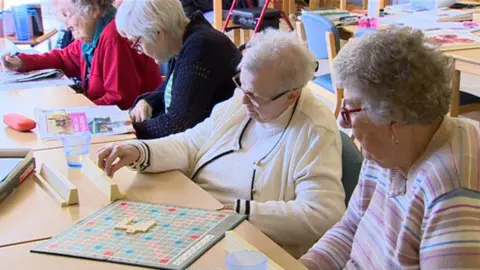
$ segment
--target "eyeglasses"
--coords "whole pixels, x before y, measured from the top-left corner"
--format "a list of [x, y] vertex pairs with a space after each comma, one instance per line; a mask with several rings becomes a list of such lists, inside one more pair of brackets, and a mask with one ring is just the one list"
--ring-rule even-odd
[[238, 89], [239, 89], [247, 96], [254, 106], [259, 107], [267, 104], [274, 101], [292, 90], [288, 90], [278, 95], [272, 99], [264, 97], [263, 97], [252, 92], [246, 90], [241, 87], [240, 76], [240, 72], [239, 74], [235, 75], [232, 79]]
[[346, 108], [345, 103], [346, 102], [343, 102], [342, 107], [340, 113], [344, 122], [347, 126], [351, 126], [351, 114], [353, 113], [357, 113], [363, 111], [363, 109], [361, 108], [356, 109], [352, 109], [350, 110]]
[[140, 42], [141, 37], [138, 37], [134, 43], [132, 44], [131, 49], [133, 49], [137, 51], [139, 53], [143, 53], [143, 48], [141, 47], [139, 42]]

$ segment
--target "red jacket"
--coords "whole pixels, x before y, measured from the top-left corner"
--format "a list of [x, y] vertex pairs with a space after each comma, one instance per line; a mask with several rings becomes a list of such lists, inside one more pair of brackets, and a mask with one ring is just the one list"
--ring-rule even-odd
[[[105, 28], [100, 37], [96, 48], [93, 57], [88, 87], [85, 95], [97, 105], [117, 105], [121, 109], [127, 109], [132, 106], [137, 96], [141, 94], [155, 90], [163, 81], [160, 74], [159, 67], [154, 60], [131, 49], [131, 44], [117, 33], [115, 22], [111, 21]], [[62, 50], [54, 50], [51, 52], [39, 55], [30, 55], [22, 54], [19, 56], [23, 61], [23, 72], [42, 69], [53, 68], [62, 70], [69, 77], [77, 77], [81, 76], [83, 83], [85, 82], [86, 63], [82, 56], [81, 41], [76, 40], [66, 48]]]

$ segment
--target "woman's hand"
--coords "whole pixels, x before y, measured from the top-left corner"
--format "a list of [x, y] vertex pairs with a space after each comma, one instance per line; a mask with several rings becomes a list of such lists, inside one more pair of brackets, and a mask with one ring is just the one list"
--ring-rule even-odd
[[136, 105], [130, 112], [130, 117], [133, 123], [134, 122], [142, 122], [150, 119], [151, 118], [153, 109], [152, 108], [146, 101], [142, 99]]
[[9, 71], [17, 71], [21, 69], [23, 65], [23, 61], [18, 56], [14, 56], [12, 57], [10, 53], [6, 53], [8, 54], [3, 55], [1, 59], [2, 63], [3, 66]]
[[98, 166], [105, 171], [105, 172], [109, 177], [113, 177], [114, 173], [124, 166], [131, 164], [139, 160], [141, 154], [138, 148], [133, 145], [123, 144], [108, 144], [97, 151], [98, 162]]

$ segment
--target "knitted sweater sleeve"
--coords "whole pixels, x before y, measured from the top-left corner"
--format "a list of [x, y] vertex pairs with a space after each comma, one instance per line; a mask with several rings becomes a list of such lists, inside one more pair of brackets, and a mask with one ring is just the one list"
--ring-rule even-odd
[[[205, 112], [209, 110], [215, 90], [222, 81], [221, 78], [226, 77], [225, 73], [230, 71], [227, 67], [232, 59], [228, 59], [228, 55], [219, 52], [215, 45], [210, 39], [203, 39], [200, 37], [196, 39], [192, 37], [184, 45], [184, 49], [181, 56], [177, 58], [173, 73], [173, 78], [171, 98], [171, 103], [168, 109], [168, 113], [162, 112], [152, 119], [139, 123], [133, 124], [138, 136], [141, 139], [150, 139], [163, 137], [183, 131], [202, 121], [205, 117]], [[164, 100], [162, 95], [165, 91], [156, 91], [155, 96], [156, 103], [151, 105], [158, 106], [158, 100]], [[165, 90], [168, 81], [162, 86]], [[152, 95], [146, 101], [152, 100]], [[154, 110], [158, 110], [157, 106]]]
[[474, 269], [478, 268], [479, 264], [478, 260], [480, 255], [480, 222], [479, 215], [480, 211], [478, 202], [480, 197], [479, 193], [475, 191], [467, 189], [458, 189], [458, 190], [448, 193], [437, 199], [431, 205], [427, 205], [427, 210], [424, 217], [422, 226], [423, 232], [419, 250], [420, 265], [421, 269]]
[[[311, 270], [326, 270], [343, 269], [350, 258], [354, 237], [356, 233], [358, 225], [364, 212], [370, 201], [370, 194], [365, 194], [363, 187], [365, 183], [362, 181], [360, 176], [360, 181], [355, 190], [350, 201], [347, 209], [342, 219], [327, 232], [305, 255], [300, 258], [301, 263]], [[362, 168], [365, 168], [365, 162]]]
[[155, 173], [174, 170], [179, 170], [185, 175], [191, 175], [193, 170], [196, 159], [199, 151], [210, 137], [214, 126], [219, 116], [225, 113], [226, 108], [228, 108], [229, 101], [225, 101], [215, 106], [212, 112], [212, 116], [206, 119], [194, 127], [183, 132], [172, 135], [162, 138], [150, 140], [136, 140], [124, 142], [124, 144], [135, 145], [141, 154], [139, 160], [129, 168], [139, 171], [150, 173]]
[[168, 80], [170, 77], [172, 72], [171, 72], [174, 67], [174, 60], [171, 59], [168, 64], [168, 73], [166, 77], [167, 81], [166, 81], [159, 86], [155, 91], [142, 94], [138, 96], [134, 103], [136, 105], [139, 101], [143, 99], [144, 100], [152, 107], [154, 112], [162, 112], [165, 110], [164, 103], [165, 88]]

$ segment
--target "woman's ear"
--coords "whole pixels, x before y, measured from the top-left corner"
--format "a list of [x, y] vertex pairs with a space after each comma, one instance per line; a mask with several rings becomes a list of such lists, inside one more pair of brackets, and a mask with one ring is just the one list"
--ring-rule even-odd
[[300, 96], [301, 90], [302, 89], [296, 89], [294, 90], [289, 93], [288, 94], [288, 100], [291, 100], [296, 101], [296, 99]]
[[296, 102], [301, 93], [301, 89], [296, 89], [288, 93], [287, 94], [287, 100], [286, 105], [289, 106]]
[[161, 30], [158, 30], [157, 33], [155, 41], [157, 45], [162, 46], [164, 46], [165, 32]]
[[98, 4], [94, 4], [93, 10], [91, 11], [91, 15], [95, 20], [102, 16], [100, 8]]
[[390, 126], [391, 137], [391, 141], [393, 146], [397, 146], [399, 143], [399, 137], [398, 135], [399, 129], [402, 125], [397, 121], [391, 121]]

